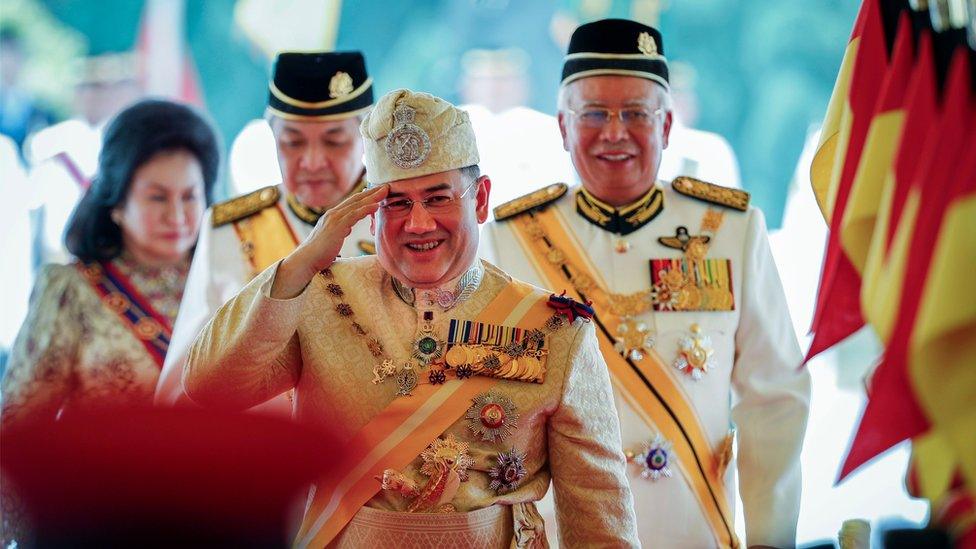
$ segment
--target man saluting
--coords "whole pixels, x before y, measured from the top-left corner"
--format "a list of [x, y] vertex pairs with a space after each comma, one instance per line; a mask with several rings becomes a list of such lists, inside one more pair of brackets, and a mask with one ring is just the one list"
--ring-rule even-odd
[[[210, 210], [203, 224], [194, 259], [187, 280], [183, 302], [156, 391], [156, 404], [181, 405], [188, 401], [180, 383], [189, 348], [196, 336], [220, 305], [238, 292], [249, 280], [294, 249], [309, 234], [324, 211], [364, 188], [363, 146], [358, 131], [359, 122], [373, 104], [372, 80], [367, 73], [364, 58], [360, 52], [328, 52], [278, 54], [270, 87], [266, 117], [275, 138], [283, 184], [266, 187], [216, 205]], [[371, 253], [373, 247], [367, 222], [354, 227], [342, 250], [342, 255], [348, 257]], [[281, 394], [259, 408], [262, 412], [287, 417], [293, 412], [289, 394]]]
[[[546, 533], [534, 505], [554, 482], [562, 542], [569, 546], [637, 546], [635, 524], [610, 384], [586, 305], [543, 292], [476, 258], [479, 224], [486, 220], [491, 180], [479, 174], [477, 148], [469, 119], [464, 112], [433, 96], [401, 90], [386, 95], [362, 123], [369, 190], [347, 199], [324, 215], [308, 239], [280, 262], [267, 269], [220, 309], [194, 344], [184, 378], [186, 393], [199, 404], [242, 409], [294, 387], [297, 418], [337, 434], [344, 454], [339, 465], [317, 484], [296, 542], [299, 546], [424, 546], [539, 547]], [[335, 259], [352, 226], [369, 215], [376, 240], [377, 257]]]

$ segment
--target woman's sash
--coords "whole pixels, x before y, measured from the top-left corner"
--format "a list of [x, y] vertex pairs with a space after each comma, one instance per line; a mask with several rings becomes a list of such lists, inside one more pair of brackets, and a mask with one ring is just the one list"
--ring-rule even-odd
[[119, 316], [123, 323], [143, 345], [160, 369], [162, 369], [172, 334], [172, 327], [168, 319], [154, 309], [147, 298], [141, 294], [124, 274], [110, 262], [92, 262], [88, 263], [75, 263], [78, 269], [100, 297], [104, 305]]

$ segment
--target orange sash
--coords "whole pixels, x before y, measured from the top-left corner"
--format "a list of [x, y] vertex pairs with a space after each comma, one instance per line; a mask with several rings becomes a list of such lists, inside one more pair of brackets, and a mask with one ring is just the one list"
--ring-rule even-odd
[[[375, 477], [381, 476], [386, 469], [402, 469], [415, 459], [429, 444], [451, 426], [470, 407], [472, 398], [494, 386], [499, 380], [487, 377], [476, 376], [465, 380], [451, 380], [441, 385], [420, 384], [411, 396], [397, 398], [356, 434], [344, 447], [344, 456], [326, 478], [319, 481], [294, 544], [298, 547], [324, 547], [334, 539], [352, 518], [381, 488]], [[541, 325], [552, 313], [545, 297], [540, 297], [532, 286], [518, 282], [507, 285], [482, 312], [477, 321], [509, 325], [519, 323]]]
[[640, 360], [632, 360], [616, 352], [614, 334], [621, 322], [615, 315], [600, 315], [609, 309], [606, 292], [596, 290], [585, 296], [572, 284], [570, 272], [546, 259], [546, 252], [531, 231], [531, 225], [536, 222], [542, 225], [548, 238], [566, 255], [566, 261], [587, 274], [594, 281], [599, 279], [587, 256], [553, 207], [540, 212], [530, 213], [512, 219], [513, 231], [537, 272], [551, 289], [567, 289], [567, 295], [581, 301], [592, 300], [597, 313], [594, 317], [600, 347], [611, 374], [615, 390], [650, 427], [672, 442], [678, 468], [686, 479], [712, 530], [718, 544], [724, 547], [739, 547], [723, 476], [725, 468], [710, 445], [704, 428], [699, 421], [693, 406], [666, 364], [653, 349]]
[[274, 263], [280, 260], [294, 250], [299, 242], [279, 204], [275, 204], [274, 207], [268, 207], [255, 214], [235, 222], [233, 226], [241, 243], [242, 250], [252, 266], [252, 275], [258, 274]]

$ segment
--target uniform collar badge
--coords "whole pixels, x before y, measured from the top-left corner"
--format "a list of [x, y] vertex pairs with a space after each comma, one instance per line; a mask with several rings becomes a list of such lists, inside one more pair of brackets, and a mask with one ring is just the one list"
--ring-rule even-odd
[[286, 203], [293, 214], [306, 224], [314, 226], [318, 220], [324, 213], [326, 209], [314, 208], [301, 203], [292, 193], [286, 193]]
[[621, 207], [615, 207], [602, 201], [581, 186], [576, 194], [576, 203], [577, 211], [584, 219], [606, 231], [622, 236], [630, 234], [640, 229], [658, 216], [664, 209], [663, 191], [655, 185], [644, 195], [632, 203]]
[[480, 286], [484, 272], [484, 268], [479, 260], [472, 267], [457, 279], [453, 284], [449, 283], [442, 287], [431, 289], [414, 289], [395, 278], [392, 279], [394, 290], [400, 299], [411, 306], [430, 307], [436, 306], [446, 311], [467, 300]]
[[[315, 208], [305, 205], [294, 195], [290, 193], [286, 193], [286, 204], [293, 214], [306, 224], [314, 226], [318, 220], [327, 210], [327, 208]], [[361, 177], [357, 183], [346, 196], [350, 196], [363, 190], [366, 184], [365, 179]], [[364, 253], [368, 253], [364, 249]]]

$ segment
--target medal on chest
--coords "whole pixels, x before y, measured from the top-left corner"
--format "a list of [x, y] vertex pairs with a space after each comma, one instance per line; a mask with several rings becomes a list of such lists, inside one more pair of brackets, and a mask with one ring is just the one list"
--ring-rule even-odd
[[432, 362], [440, 358], [443, 354], [444, 342], [435, 337], [434, 333], [433, 324], [434, 315], [433, 311], [424, 311], [420, 328], [413, 344], [413, 348], [412, 357], [423, 366], [427, 366]]
[[462, 483], [468, 481], [468, 470], [476, 463], [470, 455], [468, 443], [459, 440], [450, 434], [443, 438], [438, 438], [421, 453], [423, 463], [419, 472], [427, 478], [421, 485], [403, 473], [392, 469], [386, 469], [381, 477], [377, 477], [383, 490], [391, 491], [411, 500], [407, 512], [454, 512], [455, 508], [452, 502]]
[[[439, 336], [435, 327], [435, 313], [431, 310], [422, 311], [416, 335], [411, 343], [409, 360], [398, 362], [388, 355], [379, 339], [371, 335], [364, 325], [359, 322], [342, 286], [337, 282], [331, 269], [324, 269], [319, 275], [325, 279], [326, 294], [332, 299], [335, 312], [345, 320], [356, 339], [363, 341], [375, 361], [372, 367], [372, 384], [381, 384], [393, 377], [397, 396], [410, 396], [421, 383], [446, 384], [448, 372], [452, 370], [459, 381], [478, 375], [503, 379], [541, 383], [545, 381], [546, 336], [571, 324], [578, 318], [589, 319], [593, 313], [592, 308], [562, 296], [551, 296], [548, 303], [555, 313], [540, 327], [527, 329], [513, 326], [493, 325], [474, 321], [451, 319], [447, 341]], [[471, 295], [480, 281], [481, 270], [473, 270], [461, 280], [457, 292], [445, 292], [449, 295], [429, 293], [433, 297], [427, 304], [453, 307]], [[507, 430], [517, 414], [506, 414], [504, 406], [500, 404], [485, 413], [485, 421], [500, 421], [498, 428]], [[400, 288], [394, 280], [394, 289], [407, 304], [414, 305], [414, 293], [407, 288]], [[426, 380], [422, 380], [420, 371], [426, 371]]]
[[692, 324], [689, 333], [680, 339], [678, 355], [673, 362], [673, 366], [695, 380], [700, 380], [712, 366], [711, 359], [714, 353], [710, 338], [703, 334], [698, 324]]
[[675, 235], [657, 238], [661, 245], [683, 251], [683, 258], [650, 259], [651, 288], [654, 295], [654, 311], [732, 311], [734, 306], [731, 259], [706, 258], [710, 244], [723, 223], [724, 215], [722, 211], [709, 209], [703, 215], [699, 235], [691, 235], [685, 226], [677, 227]]
[[643, 442], [637, 450], [629, 450], [625, 452], [627, 460], [638, 467], [641, 478], [656, 481], [673, 476], [671, 465], [674, 458], [672, 450], [672, 443], [659, 434], [655, 434], [650, 440]]

